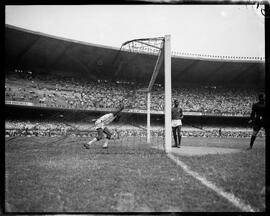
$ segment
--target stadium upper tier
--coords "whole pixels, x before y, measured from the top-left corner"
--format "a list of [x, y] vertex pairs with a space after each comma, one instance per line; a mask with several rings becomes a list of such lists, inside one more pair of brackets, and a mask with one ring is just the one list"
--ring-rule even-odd
[[[21, 68], [25, 69], [30, 69], [37, 73], [54, 74], [63, 74], [74, 77], [83, 77], [90, 80], [108, 79], [145, 82], [149, 82], [154, 68], [157, 57], [150, 53], [137, 53], [124, 51], [119, 54], [119, 48], [97, 45], [61, 38], [27, 30], [9, 25], [5, 26], [5, 46], [6, 60], [5, 65], [7, 69]], [[193, 55], [179, 56], [172, 55], [172, 85], [177, 86], [186, 83], [214, 83], [215, 85], [222, 84], [251, 85], [264, 86], [265, 68], [264, 59], [246, 58], [241, 59], [232, 57], [206, 58], [200, 55], [194, 56]], [[164, 74], [163, 69], [159, 73], [156, 81], [161, 84], [164, 79]]]
[[[129, 83], [104, 81], [99, 80], [98, 82], [69, 79], [56, 78], [55, 76], [45, 76], [35, 75], [35, 78], [31, 75], [18, 72], [16, 75], [10, 75], [6, 77], [5, 86], [5, 101], [19, 101], [32, 103], [35, 105], [45, 105], [48, 107], [53, 107], [77, 109], [108, 108], [113, 109], [119, 106], [120, 101], [124, 101], [126, 105], [131, 104], [131, 108], [138, 111], [142, 110], [146, 110], [146, 94], [135, 90], [141, 87], [142, 89], [144, 85], [139, 83]], [[251, 110], [252, 103], [256, 101], [256, 97], [259, 90], [250, 88], [228, 88], [220, 86], [209, 86], [197, 85], [193, 86], [173, 88], [172, 95], [172, 100], [178, 99], [184, 112], [199, 112], [209, 114], [218, 114], [249, 115]], [[151, 111], [164, 111], [164, 87], [161, 85], [155, 85], [153, 89], [151, 100]], [[133, 97], [127, 97], [128, 94]]]

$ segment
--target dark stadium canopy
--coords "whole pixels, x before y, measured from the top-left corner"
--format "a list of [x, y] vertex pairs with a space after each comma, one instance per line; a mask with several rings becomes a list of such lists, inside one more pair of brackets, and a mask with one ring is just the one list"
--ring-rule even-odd
[[[144, 81], [149, 83], [157, 57], [149, 54], [142, 54], [126, 52], [119, 52], [119, 48], [104, 46], [65, 39], [12, 26], [6, 24], [5, 31], [5, 44], [6, 60], [5, 62], [6, 72], [13, 69], [18, 68], [29, 70], [35, 73], [50, 73], [74, 77], [78, 77], [95, 80], [100, 79], [108, 79], [132, 81]], [[178, 57], [172, 57], [172, 79], [173, 85], [181, 85], [184, 83], [201, 83], [224, 84], [254, 84], [262, 86], [264, 83], [265, 66], [264, 62], [227, 60], [202, 59]], [[164, 79], [164, 73], [162, 68], [157, 78], [157, 82], [162, 83]]]

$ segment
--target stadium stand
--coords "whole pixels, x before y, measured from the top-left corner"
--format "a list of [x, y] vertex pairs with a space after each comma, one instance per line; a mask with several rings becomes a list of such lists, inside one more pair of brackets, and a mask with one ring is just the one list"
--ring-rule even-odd
[[[114, 82], [105, 80], [91, 81], [84, 81], [72, 78], [52, 76], [53, 75], [35, 75], [21, 70], [17, 70], [10, 74], [6, 74], [5, 87], [5, 101], [27, 102], [37, 106], [43, 106], [55, 108], [66, 108], [76, 110], [80, 109], [85, 110], [93, 108], [99, 109], [104, 108], [112, 109], [118, 106], [119, 101], [125, 99], [127, 92], [135, 94], [132, 101], [132, 106], [135, 111], [146, 110], [146, 94], [134, 91], [145, 86], [141, 83], [137, 83], [118, 81]], [[249, 115], [251, 110], [252, 102], [256, 100], [258, 89], [250, 88], [236, 88], [220, 86], [215, 86], [189, 85], [173, 89], [172, 95], [174, 99], [178, 99], [184, 112], [199, 112], [219, 115], [225, 113], [243, 115]], [[20, 136], [63, 136], [68, 135], [84, 137], [91, 137], [95, 136], [95, 130], [89, 129], [92, 123], [84, 121], [77, 122], [76, 126], [79, 130], [77, 131], [66, 123], [65, 117], [60, 121], [46, 118], [45, 120], [16, 120], [6, 119], [5, 124], [5, 137]], [[245, 128], [240, 129], [223, 129], [220, 136], [218, 127], [204, 129], [188, 128], [185, 126], [182, 132], [184, 137], [229, 137], [233, 138], [238, 137], [250, 137], [252, 131]], [[124, 122], [111, 125], [112, 130], [116, 135], [116, 137], [146, 137], [146, 130], [141, 129], [131, 125], [126, 125]], [[164, 90], [162, 84], [154, 85], [152, 94], [151, 109], [156, 111], [160, 111], [164, 109]], [[157, 126], [151, 131], [152, 137], [164, 137], [164, 128]], [[260, 131], [259, 136], [266, 135]]]
[[[89, 130], [89, 124], [77, 123], [76, 125], [79, 130], [75, 131], [72, 127], [62, 122], [52, 121], [30, 121], [6, 120], [5, 125], [5, 137], [20, 136], [62, 136], [71, 135], [81, 137], [91, 137], [95, 136], [95, 130]], [[189, 127], [185, 127], [182, 131], [184, 138], [185, 136], [192, 137], [210, 137], [243, 138], [247, 138], [251, 136], [252, 130], [230, 128], [222, 130], [222, 134], [220, 136], [218, 128], [206, 128], [202, 130], [197, 129]], [[123, 125], [110, 125], [112, 132], [116, 134], [115, 138], [124, 137], [146, 137], [146, 130], [130, 126]], [[151, 132], [152, 137], [164, 137], [164, 131], [162, 127], [155, 127]], [[265, 136], [265, 133], [261, 132], [257, 136], [261, 137]]]
[[[37, 76], [33, 77], [28, 75], [28, 77], [11, 75], [6, 77], [5, 88], [5, 101], [17, 101], [30, 102], [35, 105], [42, 106], [63, 108], [80, 109], [86, 110], [92, 108], [114, 108], [118, 106], [120, 101], [125, 99], [127, 92], [133, 92], [135, 95], [132, 101], [132, 107], [136, 110], [146, 110], [146, 94], [133, 91], [143, 87], [143, 84], [138, 84], [119, 82], [112, 82], [105, 80], [98, 80], [98, 82], [69, 79], [58, 78], [53, 76]], [[178, 99], [182, 108], [186, 112], [200, 112], [210, 114], [228, 114], [249, 115], [252, 104], [256, 99], [258, 93], [258, 89], [248, 88], [235, 88], [220, 86], [185, 86], [173, 89], [172, 95], [173, 99]], [[164, 110], [164, 91], [162, 85], [155, 85], [151, 101], [151, 110], [160, 111]]]

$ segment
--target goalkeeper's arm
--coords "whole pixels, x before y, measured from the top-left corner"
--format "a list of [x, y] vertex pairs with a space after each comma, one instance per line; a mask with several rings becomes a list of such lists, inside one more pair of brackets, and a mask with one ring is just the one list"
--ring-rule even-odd
[[124, 105], [120, 105], [122, 106], [114, 113], [113, 114], [115, 118], [124, 108]]

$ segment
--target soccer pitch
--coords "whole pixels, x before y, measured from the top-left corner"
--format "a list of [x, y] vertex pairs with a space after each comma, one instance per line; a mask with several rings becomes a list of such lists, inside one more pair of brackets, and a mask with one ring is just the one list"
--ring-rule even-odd
[[[102, 149], [102, 143], [95, 143], [90, 149], [85, 149], [82, 145], [89, 140], [85, 138], [70, 137], [63, 139], [59, 137], [18, 137], [14, 138], [6, 138], [5, 149], [5, 212], [75, 212], [79, 213], [92, 212], [206, 212], [239, 212], [243, 210], [220, 194], [204, 184], [185, 170], [169, 157], [162, 150], [141, 142], [139, 138], [122, 140], [110, 141], [108, 149]], [[253, 151], [246, 151], [250, 139], [236, 138], [224, 139], [212, 138], [187, 138], [182, 141], [183, 148], [177, 149], [173, 148], [173, 157], [185, 164], [189, 169], [226, 192], [232, 194], [255, 211], [265, 211], [265, 139], [258, 138], [255, 142]], [[222, 148], [238, 150], [232, 153], [193, 154], [183, 154], [184, 150], [189, 147], [202, 149]]]

